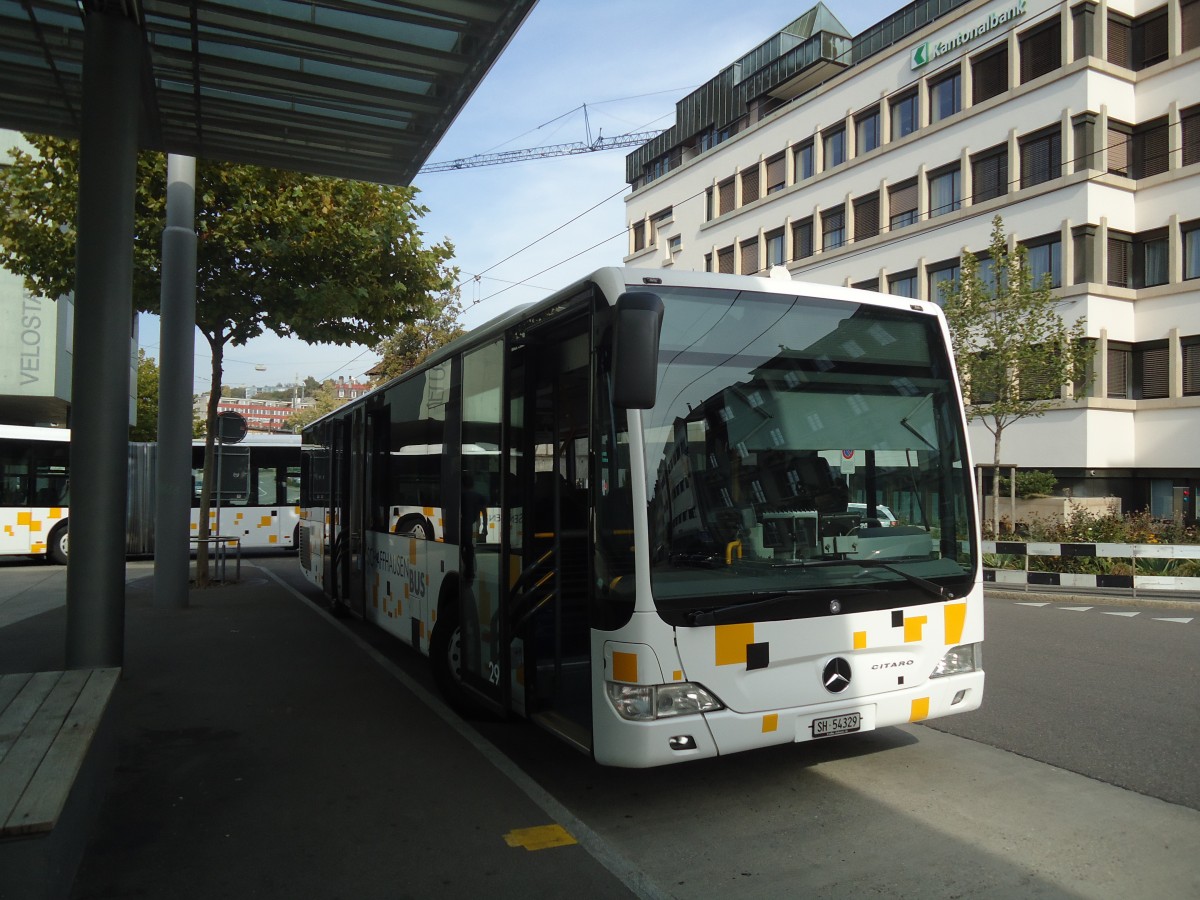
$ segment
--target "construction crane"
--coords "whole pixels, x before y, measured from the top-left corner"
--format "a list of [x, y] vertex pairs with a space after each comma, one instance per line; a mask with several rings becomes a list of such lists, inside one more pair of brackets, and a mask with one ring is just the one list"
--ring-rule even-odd
[[642, 145], [662, 133], [662, 129], [652, 131], [623, 134], [612, 138], [606, 138], [600, 133], [592, 140], [586, 104], [583, 108], [586, 134], [585, 141], [475, 155], [469, 157], [427, 164], [420, 169], [418, 175], [485, 166], [508, 164], [528, 160], [581, 154]]

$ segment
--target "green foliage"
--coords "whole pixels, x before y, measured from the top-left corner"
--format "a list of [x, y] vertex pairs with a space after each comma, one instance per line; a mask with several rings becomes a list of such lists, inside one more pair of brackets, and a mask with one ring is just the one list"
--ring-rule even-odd
[[[1018, 470], [1016, 478], [1016, 496], [1023, 499], [1040, 496], [1050, 496], [1057, 484], [1057, 480], [1053, 473], [1039, 470]], [[1010, 496], [1010, 478], [1001, 476], [999, 488], [1001, 496]]]
[[[994, 464], [1000, 466], [1002, 436], [1005, 428], [1023, 418], [1043, 416], [1047, 410], [1061, 404], [1060, 395], [1063, 385], [1074, 385], [1078, 391], [1086, 391], [1092, 346], [1086, 341], [1086, 326], [1082, 316], [1069, 325], [1059, 315], [1058, 302], [1046, 277], [1035, 285], [1023, 245], [1010, 251], [1001, 216], [993, 218], [987, 270], [982, 270], [978, 259], [970, 251], [962, 254], [959, 281], [943, 286], [944, 307], [964, 397], [968, 399], [967, 420], [982, 422], [994, 437]], [[994, 483], [993, 498], [999, 499], [999, 480]], [[998, 501], [992, 506], [998, 516]]]
[[139, 348], [137, 369], [136, 422], [130, 429], [129, 441], [152, 442], [157, 440], [157, 422], [159, 402], [159, 369], [154, 359], [147, 356], [144, 349]]
[[328, 379], [308, 394], [314, 401], [312, 405], [296, 410], [288, 420], [285, 427], [293, 431], [298, 431], [305, 426], [348, 402], [346, 398], [338, 398], [336, 394], [336, 385], [332, 379]]
[[[196, 322], [212, 349], [211, 397], [206, 418], [209, 441], [214, 434], [224, 346], [241, 345], [267, 331], [316, 343], [374, 344], [432, 313], [434, 297], [452, 288], [454, 274], [447, 264], [454, 252], [448, 242], [425, 247], [417, 223], [427, 210], [416, 203], [412, 187], [387, 186], [200, 160], [196, 170], [196, 229], [197, 235]], [[37, 135], [25, 135], [35, 152], [10, 151], [11, 165], [0, 168], [0, 193], [7, 207], [0, 219], [0, 263], [23, 278], [27, 289], [38, 296], [54, 298], [74, 291], [78, 162], [77, 142]], [[159, 312], [162, 238], [166, 201], [166, 158], [159, 153], [138, 154], [133, 247], [133, 306], [141, 312]], [[206, 466], [200, 511], [201, 535], [207, 531], [211, 476]]]
[[382, 356], [381, 362], [374, 368], [374, 372], [382, 382], [397, 377], [422, 362], [441, 346], [466, 333], [459, 323], [462, 310], [458, 288], [444, 292], [435, 302], [429, 315], [403, 328], [377, 345], [374, 350]]

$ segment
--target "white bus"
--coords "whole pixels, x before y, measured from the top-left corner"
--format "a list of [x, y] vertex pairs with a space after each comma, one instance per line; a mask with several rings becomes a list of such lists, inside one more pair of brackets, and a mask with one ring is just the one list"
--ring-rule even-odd
[[0, 425], [0, 555], [23, 555], [46, 556], [58, 563], [65, 563], [68, 549], [67, 518], [69, 503], [69, 431], [61, 429], [7, 425]]
[[943, 317], [935, 304], [777, 278], [607, 268], [542, 302], [514, 310], [440, 350], [423, 365], [314, 423], [303, 434], [300, 562], [338, 610], [354, 612], [430, 656], [439, 685], [452, 699], [529, 717], [605, 764], [645, 767], [782, 743], [813, 740], [973, 710], [982, 702], [983, 579], [963, 413]]
[[[300, 435], [249, 433], [237, 444], [217, 445], [213, 484], [221, 486], [214, 494], [209, 513], [209, 534], [238, 537], [243, 549], [294, 549], [298, 544], [298, 529], [300, 518]], [[197, 535], [199, 528], [199, 504], [203, 473], [204, 443], [202, 439], [194, 442], [191, 535]]]
[[[69, 472], [70, 430], [61, 428], [0, 425], [0, 555], [44, 556], [56, 563], [66, 564], [69, 550]], [[295, 549], [299, 522], [300, 436], [250, 434], [242, 443], [220, 447], [221, 475], [220, 508], [210, 509], [210, 533], [238, 537], [244, 549]], [[128, 499], [125, 522], [129, 554], [152, 554], [156, 444], [131, 443], [129, 456]], [[193, 477], [191, 533], [196, 535], [204, 449], [203, 440], [193, 444]]]

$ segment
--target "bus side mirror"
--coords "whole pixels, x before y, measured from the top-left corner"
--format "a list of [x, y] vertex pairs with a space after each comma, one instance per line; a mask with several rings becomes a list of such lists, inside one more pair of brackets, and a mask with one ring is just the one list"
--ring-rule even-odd
[[664, 314], [664, 306], [660, 296], [649, 292], [626, 292], [619, 297], [616, 304], [612, 342], [613, 401], [616, 408], [633, 409], [650, 409], [656, 404], [657, 368], [661, 327]]

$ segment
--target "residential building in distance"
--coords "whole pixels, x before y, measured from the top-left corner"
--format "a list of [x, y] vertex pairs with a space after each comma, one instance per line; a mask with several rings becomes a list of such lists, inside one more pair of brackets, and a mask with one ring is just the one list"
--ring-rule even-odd
[[[957, 278], [962, 250], [985, 253], [995, 214], [1026, 249], [1033, 272], [1050, 276], [1064, 320], [1083, 318], [1095, 347], [1093, 380], [1085, 393], [1064, 385], [1062, 407], [1005, 430], [1002, 463], [1055, 472], [1059, 491], [1080, 497], [1118, 496], [1127, 510], [1148, 508], [1154, 516], [1195, 518], [1187, 504], [1200, 482], [1200, 231], [1200, 0], [916, 0], [857, 35], [850, 35], [825, 6], [819, 4], [678, 102], [676, 125], [627, 156], [628, 265], [754, 274], [785, 265], [794, 279], [849, 286], [938, 303], [941, 284]], [[993, 439], [982, 423], [971, 424], [975, 463], [992, 463]]]

